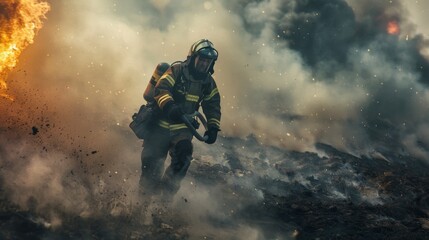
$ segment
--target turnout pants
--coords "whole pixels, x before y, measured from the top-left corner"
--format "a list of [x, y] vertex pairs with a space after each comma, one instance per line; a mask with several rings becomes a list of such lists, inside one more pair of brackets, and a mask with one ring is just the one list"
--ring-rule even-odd
[[[193, 146], [191, 141], [193, 137], [192, 133], [187, 129], [181, 129], [176, 131], [172, 131], [158, 126], [154, 126], [149, 135], [144, 141], [141, 157], [142, 167], [142, 171], [140, 179], [140, 190], [143, 195], [154, 195], [161, 194], [165, 197], [170, 199], [176, 194], [180, 187], [180, 181], [184, 178], [192, 160]], [[171, 162], [170, 164], [163, 173], [165, 161], [168, 153], [171, 155]]]

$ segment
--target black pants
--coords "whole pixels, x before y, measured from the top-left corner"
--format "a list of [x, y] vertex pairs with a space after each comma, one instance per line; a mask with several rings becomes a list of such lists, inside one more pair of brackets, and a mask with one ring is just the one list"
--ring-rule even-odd
[[[141, 153], [142, 171], [140, 182], [140, 189], [143, 195], [153, 195], [162, 194], [167, 197], [173, 197], [179, 189], [181, 180], [184, 178], [189, 167], [192, 159], [193, 146], [191, 142], [193, 136], [188, 129], [183, 129], [175, 132], [171, 132], [168, 130], [157, 126], [152, 129], [148, 137], [144, 140], [142, 154]], [[168, 153], [171, 155], [171, 162], [163, 174], [164, 167], [164, 163]]]

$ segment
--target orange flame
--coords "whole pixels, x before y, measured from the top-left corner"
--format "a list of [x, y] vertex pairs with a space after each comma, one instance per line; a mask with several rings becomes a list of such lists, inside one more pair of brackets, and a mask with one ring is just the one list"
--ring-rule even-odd
[[399, 34], [399, 29], [400, 31], [398, 23], [395, 21], [390, 21], [389, 23], [388, 21], [387, 28], [387, 33], [393, 35]]
[[6, 93], [7, 87], [6, 79], [8, 74], [17, 64], [19, 55], [28, 45], [33, 43], [34, 38], [38, 31], [42, 26], [42, 19], [45, 18], [45, 14], [51, 9], [47, 2], [39, 2], [39, 0], [7, 0], [0, 2], [0, 97], [4, 97], [13, 101], [13, 97]]

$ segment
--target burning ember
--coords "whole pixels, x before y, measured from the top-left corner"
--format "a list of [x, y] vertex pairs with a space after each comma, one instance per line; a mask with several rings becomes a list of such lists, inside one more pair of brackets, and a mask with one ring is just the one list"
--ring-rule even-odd
[[50, 10], [48, 3], [37, 0], [9, 0], [0, 2], [0, 96], [12, 100], [14, 98], [6, 93], [7, 87], [6, 79], [8, 74], [17, 64], [19, 55], [28, 45], [33, 43], [33, 40], [37, 32], [42, 26], [42, 18], [45, 18], [45, 14]]
[[390, 21], [389, 23], [388, 21], [387, 28], [387, 33], [391, 35], [395, 35], [399, 34], [399, 29], [400, 31], [398, 23], [395, 21]]

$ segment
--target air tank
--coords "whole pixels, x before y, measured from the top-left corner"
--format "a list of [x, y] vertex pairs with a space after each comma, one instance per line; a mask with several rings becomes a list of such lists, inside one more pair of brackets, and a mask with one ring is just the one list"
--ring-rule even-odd
[[163, 62], [161, 63], [159, 63], [155, 69], [151, 77], [149, 84], [148, 84], [143, 96], [145, 100], [149, 103], [153, 103], [155, 101], [154, 98], [154, 89], [158, 81], [161, 77], [167, 70], [170, 66], [170, 64]]

